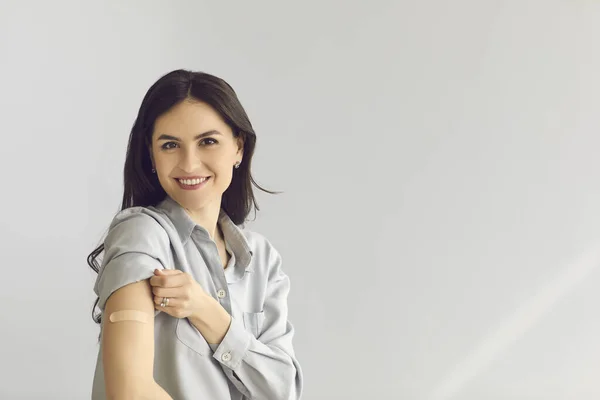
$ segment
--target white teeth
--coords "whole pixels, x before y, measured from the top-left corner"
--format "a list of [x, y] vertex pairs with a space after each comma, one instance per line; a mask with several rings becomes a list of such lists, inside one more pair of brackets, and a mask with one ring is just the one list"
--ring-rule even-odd
[[199, 184], [203, 182], [209, 178], [201, 178], [199, 179], [178, 179], [182, 184], [190, 186]]

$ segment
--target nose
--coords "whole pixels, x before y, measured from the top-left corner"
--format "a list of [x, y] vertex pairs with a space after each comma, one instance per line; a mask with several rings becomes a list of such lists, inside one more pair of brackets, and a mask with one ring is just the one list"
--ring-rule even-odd
[[183, 151], [180, 159], [178, 167], [186, 173], [190, 174], [194, 172], [197, 168], [201, 162], [196, 151], [195, 146], [191, 146]]

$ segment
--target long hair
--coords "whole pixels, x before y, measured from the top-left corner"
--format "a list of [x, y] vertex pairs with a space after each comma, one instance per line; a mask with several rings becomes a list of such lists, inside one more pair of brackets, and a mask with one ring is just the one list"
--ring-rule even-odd
[[[149, 149], [155, 122], [158, 118], [176, 105], [187, 99], [201, 101], [211, 106], [223, 119], [231, 129], [235, 138], [242, 137], [244, 144], [244, 162], [233, 173], [231, 184], [222, 196], [221, 207], [236, 225], [243, 224], [252, 209], [259, 210], [252, 185], [265, 192], [272, 194], [279, 193], [265, 190], [257, 184], [251, 174], [251, 163], [256, 144], [256, 135], [250, 121], [233, 88], [221, 78], [205, 73], [178, 69], [163, 76], [151, 86], [144, 97], [136, 119], [130, 133], [124, 167], [124, 189], [121, 210], [137, 206], [155, 206], [165, 198], [166, 193], [161, 186], [156, 175], [151, 172], [152, 166]], [[86, 262], [98, 274], [100, 266], [99, 258], [105, 249], [103, 243], [89, 254]], [[92, 310], [92, 319], [100, 325], [102, 318], [101, 312], [95, 316], [94, 311], [99, 301], [97, 297]]]

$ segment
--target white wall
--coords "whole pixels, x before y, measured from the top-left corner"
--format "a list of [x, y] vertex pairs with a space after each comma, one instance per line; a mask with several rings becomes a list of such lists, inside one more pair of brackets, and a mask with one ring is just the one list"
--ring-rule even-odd
[[600, 3], [593, 1], [552, 1], [240, 2], [232, 12], [229, 3], [190, 1], [27, 2], [0, 1], [0, 172], [4, 188], [2, 192], [0, 316], [0, 399], [88, 399], [96, 354], [97, 326], [90, 320], [95, 275], [84, 261], [104, 232], [121, 201], [121, 174], [128, 134], [145, 90], [163, 73], [181, 67], [210, 72], [225, 78], [238, 92], [259, 134], [254, 174], [263, 186], [287, 192], [278, 196], [258, 195], [262, 209], [252, 227], [266, 235], [279, 248], [292, 281], [291, 317], [297, 329], [296, 350], [306, 374], [305, 399], [591, 399], [600, 397], [600, 321], [597, 310], [600, 299], [600, 167], [598, 130], [600, 115]]

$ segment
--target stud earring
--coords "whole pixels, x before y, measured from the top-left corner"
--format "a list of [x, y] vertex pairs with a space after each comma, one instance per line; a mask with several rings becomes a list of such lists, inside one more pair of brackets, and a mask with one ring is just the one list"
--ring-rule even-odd
[[239, 161], [234, 164], [234, 168], [238, 169], [239, 168], [241, 163]]
[[156, 171], [153, 167], [152, 169], [152, 173], [155, 174], [156, 172]]

